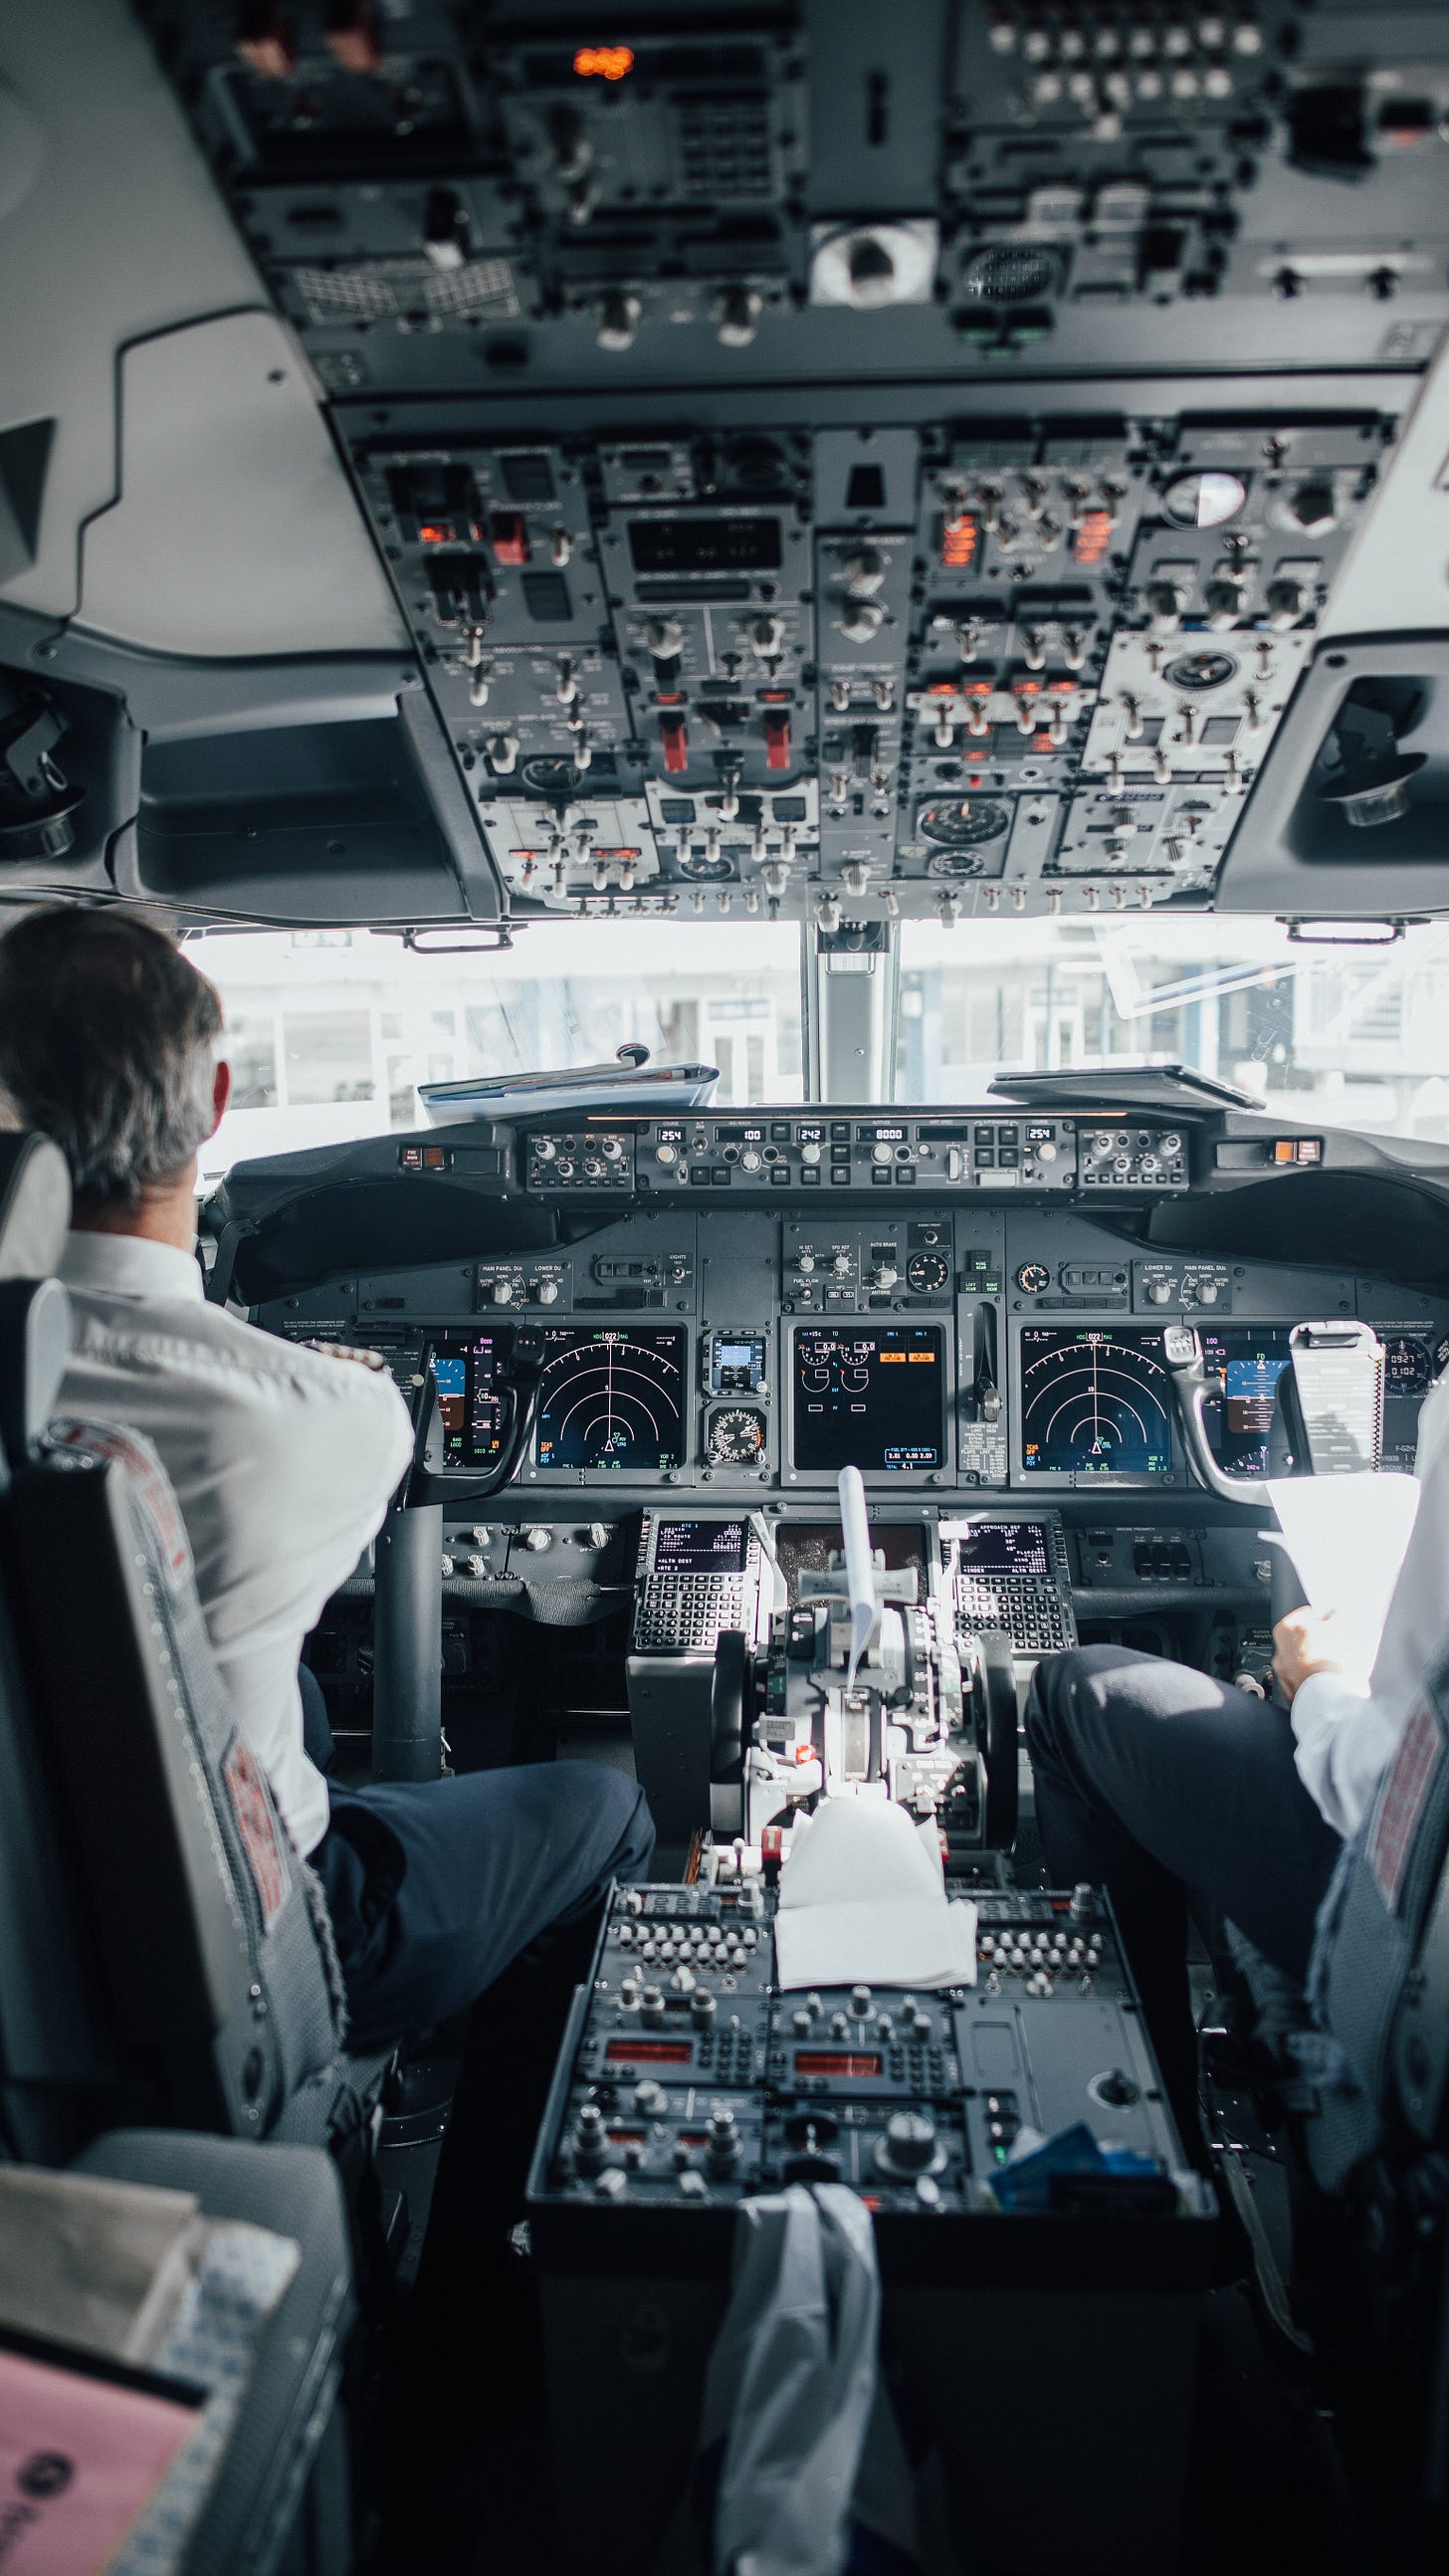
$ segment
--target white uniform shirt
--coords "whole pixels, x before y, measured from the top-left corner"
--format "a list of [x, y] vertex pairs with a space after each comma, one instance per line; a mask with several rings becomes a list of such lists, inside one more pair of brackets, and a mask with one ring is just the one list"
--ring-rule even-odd
[[327, 1783], [304, 1753], [298, 1663], [303, 1640], [376, 1531], [410, 1454], [412, 1432], [406, 1407], [388, 1375], [285, 1343], [207, 1302], [196, 1260], [178, 1248], [131, 1236], [72, 1232], [58, 1268], [75, 1313], [74, 1346], [55, 1411], [127, 1424], [153, 1441], [176, 1493], [192, 1548], [202, 1610], [239, 1729], [265, 1770], [298, 1851], [310, 1853], [327, 1829]]
[[1299, 1687], [1291, 1706], [1298, 1773], [1327, 1820], [1345, 1838], [1351, 1837], [1367, 1813], [1431, 1663], [1449, 1638], [1449, 1383], [1448, 1378], [1431, 1389], [1422, 1409], [1416, 1467], [1422, 1488], [1415, 1522], [1389, 1606], [1367, 1696], [1336, 1674], [1313, 1674]]

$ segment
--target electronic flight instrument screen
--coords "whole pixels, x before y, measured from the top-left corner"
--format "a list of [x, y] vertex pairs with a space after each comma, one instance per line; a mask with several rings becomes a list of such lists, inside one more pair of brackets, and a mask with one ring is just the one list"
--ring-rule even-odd
[[679, 1327], [552, 1327], [545, 1331], [545, 1363], [541, 1377], [535, 1441], [536, 1463], [543, 1468], [634, 1473], [675, 1469], [683, 1462], [686, 1333]]
[[661, 1519], [656, 1532], [653, 1566], [654, 1574], [739, 1574], [747, 1565], [749, 1532], [744, 1520], [710, 1521]]
[[963, 1574], [991, 1578], [1051, 1579], [1051, 1570], [1044, 1524], [1032, 1520], [976, 1524], [957, 1543], [959, 1569]]
[[433, 1345], [431, 1364], [436, 1391], [444, 1461], [446, 1468], [489, 1466], [498, 1459], [502, 1449], [503, 1401], [497, 1384], [499, 1367], [511, 1336], [471, 1334], [440, 1336]]
[[1266, 1475], [1268, 1468], [1268, 1437], [1274, 1416], [1277, 1382], [1290, 1357], [1288, 1327], [1231, 1326], [1200, 1330], [1205, 1373], [1218, 1381], [1219, 1392], [1207, 1396], [1203, 1409], [1204, 1426], [1213, 1452], [1226, 1472], [1238, 1475]]
[[1171, 1393], [1160, 1332], [1027, 1325], [1021, 1333], [1021, 1429], [1023, 1469], [1029, 1474], [1164, 1476], [1172, 1472]]
[[793, 1360], [793, 1431], [795, 1468], [804, 1472], [833, 1472], [852, 1464], [867, 1473], [928, 1471], [942, 1466], [944, 1453], [944, 1354], [941, 1328], [899, 1326], [868, 1330], [800, 1330], [795, 1337]]

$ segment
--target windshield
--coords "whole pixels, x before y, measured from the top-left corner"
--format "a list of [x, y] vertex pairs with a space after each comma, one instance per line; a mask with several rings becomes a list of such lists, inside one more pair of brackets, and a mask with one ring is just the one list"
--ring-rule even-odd
[[426, 1123], [418, 1086], [462, 1077], [610, 1062], [621, 1042], [638, 1039], [658, 1061], [696, 1061], [720, 1067], [719, 1101], [797, 1100], [804, 1096], [799, 931], [792, 925], [732, 922], [671, 924], [631, 921], [528, 925], [510, 950], [427, 955], [369, 931], [206, 933], [189, 938], [186, 950], [223, 996], [233, 1105], [201, 1158], [204, 1174], [220, 1173], [234, 1161]]
[[1148, 915], [1103, 923], [1052, 919], [962, 924], [947, 935], [934, 923], [902, 925], [897, 1096], [917, 1100], [972, 1099], [998, 1072], [1144, 1060], [1175, 1062], [1227, 1082], [1297, 1120], [1440, 1139], [1449, 1138], [1449, 1014], [1445, 1007], [1449, 924], [1419, 924], [1387, 948], [1299, 944], [1277, 922], [1209, 915], [1174, 920]]
[[[425, 955], [368, 930], [197, 934], [187, 948], [223, 994], [234, 1102], [202, 1162], [210, 1175], [238, 1159], [425, 1123], [418, 1086], [463, 1077], [607, 1062], [626, 1039], [646, 1043], [655, 1060], [718, 1064], [721, 1104], [800, 1100], [806, 1095], [800, 928], [790, 923], [626, 920], [529, 924], [509, 951]], [[1172, 1060], [1237, 1086], [1267, 1107], [1333, 1125], [1449, 1140], [1449, 924], [1418, 925], [1386, 949], [1295, 944], [1280, 924], [1228, 916], [1142, 917], [1100, 922], [1055, 919], [906, 923], [899, 928], [896, 1097], [905, 1102], [979, 1099], [997, 1072]]]

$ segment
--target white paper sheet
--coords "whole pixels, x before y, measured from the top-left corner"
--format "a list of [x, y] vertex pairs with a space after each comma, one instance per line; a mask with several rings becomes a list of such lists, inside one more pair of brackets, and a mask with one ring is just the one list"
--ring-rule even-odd
[[782, 1875], [775, 1927], [777, 1975], [785, 1990], [862, 1982], [929, 1989], [976, 1982], [976, 1906], [968, 1900], [947, 1901], [935, 1829], [916, 1827], [902, 1808], [883, 1799], [842, 1797], [827, 1800], [797, 1836]]
[[1415, 1477], [1400, 1473], [1367, 1473], [1363, 1475], [1270, 1479], [1265, 1488], [1280, 1523], [1279, 1531], [1262, 1533], [1287, 1550], [1312, 1610], [1333, 1615], [1335, 1655], [1354, 1686], [1367, 1690], [1389, 1603], [1415, 1521], [1421, 1489]]

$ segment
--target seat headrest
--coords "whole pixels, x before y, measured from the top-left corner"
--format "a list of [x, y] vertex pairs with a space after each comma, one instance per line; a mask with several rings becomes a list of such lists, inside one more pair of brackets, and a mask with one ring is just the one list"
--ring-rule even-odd
[[71, 1214], [71, 1186], [65, 1158], [54, 1142], [36, 1132], [0, 1133], [0, 1280], [48, 1278], [55, 1270], [64, 1245]]

